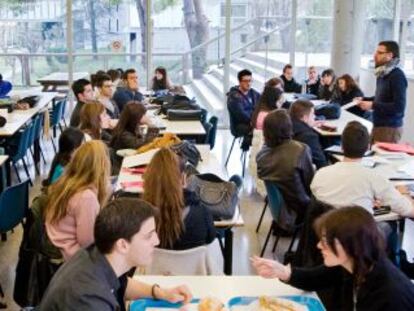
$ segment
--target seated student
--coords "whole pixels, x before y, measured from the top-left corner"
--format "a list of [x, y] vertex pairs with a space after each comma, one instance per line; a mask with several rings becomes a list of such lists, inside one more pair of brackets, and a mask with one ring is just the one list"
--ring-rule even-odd
[[308, 69], [308, 77], [305, 81], [305, 91], [307, 94], [311, 94], [316, 96], [317, 98], [318, 96], [320, 84], [320, 79], [319, 75], [315, 66], [310, 66]]
[[297, 83], [293, 76], [293, 69], [292, 65], [288, 64], [286, 65], [285, 65], [283, 69], [283, 74], [279, 77], [283, 80], [284, 84], [284, 91], [290, 93], [300, 93], [302, 92], [302, 88], [301, 84]]
[[310, 202], [310, 190], [309, 186], [314, 174], [311, 158], [311, 152], [308, 146], [292, 139], [292, 123], [288, 114], [285, 110], [279, 109], [268, 114], [264, 122], [263, 132], [265, 143], [256, 158], [258, 177], [265, 181], [272, 181], [276, 183], [282, 194], [285, 202], [289, 209], [295, 211], [298, 216], [303, 217], [306, 208]]
[[343, 161], [338, 162], [333, 165], [325, 167], [317, 171], [311, 185], [312, 192], [316, 199], [320, 201], [338, 208], [355, 205], [360, 206], [372, 213], [377, 200], [382, 205], [387, 205], [391, 207], [391, 210], [400, 215], [408, 217], [414, 217], [414, 206], [410, 199], [401, 194], [387, 179], [373, 170], [363, 166], [361, 162], [364, 154], [368, 150], [370, 139], [369, 134], [365, 126], [356, 121], [351, 121], [345, 128], [342, 135], [342, 147], [344, 155]]
[[94, 100], [94, 94], [91, 82], [85, 79], [79, 79], [74, 82], [72, 86], [72, 90], [77, 100], [77, 103], [72, 113], [70, 121], [70, 127], [78, 127], [80, 122], [80, 111], [83, 106], [88, 102]]
[[236, 135], [243, 138], [242, 149], [244, 150], [248, 150], [251, 144], [252, 132], [251, 120], [253, 111], [261, 94], [251, 87], [252, 78], [252, 74], [249, 70], [245, 69], [238, 73], [239, 86], [232, 86], [227, 94], [227, 108], [228, 108], [233, 129]]
[[[134, 101], [130, 101], [124, 108], [117, 124], [112, 133], [112, 138], [109, 146], [116, 151], [122, 149], [136, 149], [150, 142], [159, 135], [159, 128], [152, 126], [150, 119], [146, 115], [146, 108], [142, 103]], [[117, 157], [115, 163], [114, 173], [118, 171], [121, 164], [121, 159]], [[141, 125], [145, 128], [146, 134], [140, 127]]]
[[96, 77], [97, 96], [96, 99], [104, 105], [106, 109], [108, 116], [112, 119], [119, 119], [120, 114], [119, 109], [117, 105], [112, 98], [113, 94], [113, 83], [109, 75], [105, 74], [102, 74]]
[[167, 90], [171, 89], [172, 85], [167, 75], [167, 70], [163, 67], [157, 67], [155, 70], [155, 74], [152, 80], [152, 85], [151, 89], [154, 91]]
[[132, 198], [119, 198], [107, 204], [97, 217], [95, 224], [91, 229], [94, 233], [95, 244], [78, 252], [57, 271], [46, 292], [39, 307], [38, 311], [79, 310], [93, 310], [106, 311], [115, 310], [126, 311], [126, 301], [148, 298], [164, 300], [173, 303], [181, 302], [185, 304], [190, 302], [192, 297], [188, 288], [183, 285], [169, 288], [161, 287], [157, 284], [148, 284], [127, 276], [130, 270], [138, 266], [147, 266], [152, 262], [154, 248], [159, 242], [155, 228], [155, 209], [149, 204], [141, 200]]
[[252, 120], [252, 126], [254, 127], [252, 145], [249, 157], [249, 171], [256, 185], [256, 190], [261, 196], [266, 197], [266, 191], [262, 180], [257, 178], [257, 173], [256, 156], [262, 147], [263, 145], [263, 135], [262, 130], [265, 117], [272, 111], [281, 107], [283, 103], [283, 81], [278, 78], [272, 78], [266, 82], [265, 86], [253, 113]]
[[115, 101], [118, 106], [120, 112], [122, 112], [124, 106], [130, 101], [137, 101], [141, 102], [143, 99], [143, 95], [139, 91], [139, 82], [137, 73], [135, 69], [128, 69], [123, 73], [122, 78], [123, 86], [119, 86], [116, 90], [113, 96], [113, 100]]
[[[333, 102], [338, 103], [342, 106], [351, 102], [358, 97], [363, 97], [364, 95], [358, 86], [355, 80], [348, 74], [344, 74], [337, 79], [336, 84], [336, 91], [331, 100]], [[356, 105], [356, 106], [349, 108], [348, 111], [357, 115], [361, 117], [366, 117], [366, 113], [360, 107]]]
[[256, 257], [252, 258], [252, 263], [259, 275], [266, 278], [277, 278], [297, 288], [307, 291], [332, 290], [331, 297], [327, 297], [332, 306], [326, 306], [328, 310], [399, 310], [403, 311], [414, 310], [414, 285], [387, 257], [384, 250], [384, 241], [371, 214], [360, 207], [345, 207], [345, 208], [328, 212], [320, 217], [316, 222], [315, 228], [319, 239], [318, 247], [323, 257], [324, 265], [308, 268], [300, 268], [282, 264], [272, 260]]
[[69, 127], [64, 130], [61, 134], [59, 138], [59, 151], [55, 156], [52, 162], [50, 170], [49, 175], [44, 185], [49, 185], [57, 181], [63, 173], [65, 167], [70, 161], [74, 152], [81, 145], [84, 140], [84, 136], [83, 132], [76, 128]]
[[272, 78], [266, 82], [265, 86], [252, 115], [252, 124], [255, 129], [263, 130], [263, 123], [265, 118], [269, 112], [279, 108], [281, 108], [283, 99], [282, 95], [284, 91], [279, 88], [281, 79], [276, 78]]
[[335, 92], [336, 88], [335, 79], [335, 74], [333, 70], [334, 69], [327, 69], [322, 72], [320, 81], [320, 85], [318, 94], [318, 98], [320, 99], [329, 101], [332, 97]]
[[13, 86], [11, 82], [4, 80], [3, 81], [3, 77], [0, 73], [0, 98], [6, 98], [9, 92], [12, 90]]
[[312, 155], [312, 160], [316, 167], [318, 168], [328, 165], [327, 160], [323, 151], [319, 140], [319, 136], [313, 129], [315, 121], [314, 114], [314, 107], [311, 101], [304, 100], [297, 100], [291, 105], [290, 110], [290, 116], [292, 121], [293, 129], [293, 139], [294, 139], [307, 145], [310, 147]]
[[182, 250], [197, 247], [211, 243], [215, 239], [216, 235], [212, 214], [201, 204], [197, 196], [192, 192], [185, 189], [186, 183], [185, 162], [170, 149], [162, 148], [156, 153], [147, 167], [143, 177], [144, 181], [144, 190], [143, 199], [159, 208], [159, 220], [157, 223], [157, 232], [160, 239], [160, 247], [167, 249]]
[[95, 139], [101, 139], [107, 142], [109, 142], [111, 138], [109, 133], [103, 130], [110, 128], [110, 119], [103, 104], [97, 101], [92, 101], [82, 107], [80, 114], [80, 124], [79, 129], [83, 132], [85, 137], [85, 141], [89, 141]]
[[118, 83], [120, 82], [121, 78], [121, 72], [119, 70], [115, 69], [110, 69], [105, 73], [109, 76], [110, 76], [114, 88], [118, 87]]
[[110, 165], [107, 148], [104, 143], [98, 140], [83, 143], [74, 154], [72, 159], [66, 167], [62, 176], [53, 184], [48, 187], [47, 191], [48, 197], [48, 201], [45, 212], [46, 228], [48, 236], [52, 243], [61, 250], [65, 261], [71, 257], [81, 248], [88, 247], [93, 241], [93, 225], [101, 206], [104, 205], [108, 198]]

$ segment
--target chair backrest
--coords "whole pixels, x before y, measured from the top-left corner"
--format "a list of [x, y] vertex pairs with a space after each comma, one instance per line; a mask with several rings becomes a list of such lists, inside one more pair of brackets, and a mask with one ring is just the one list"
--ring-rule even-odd
[[0, 194], [0, 232], [6, 232], [12, 229], [18, 225], [23, 220], [26, 215], [28, 208], [29, 194], [28, 187], [29, 181], [27, 180], [23, 182], [7, 188]]
[[209, 135], [209, 139], [208, 144], [210, 145], [210, 149], [213, 149], [215, 145], [217, 131], [218, 121], [218, 117], [216, 116], [212, 116], [209, 120], [208, 122], [212, 125]]
[[40, 139], [41, 137], [43, 126], [43, 121], [44, 117], [43, 113], [39, 113], [36, 117], [34, 121], [34, 139]]
[[221, 250], [217, 238], [213, 242], [208, 245], [180, 251], [156, 248], [154, 252], [152, 264], [146, 268], [146, 274], [151, 275], [223, 275], [222, 268], [223, 267]]
[[272, 217], [274, 220], [278, 221], [280, 214], [280, 212], [284, 204], [283, 196], [278, 187], [277, 184], [271, 181], [264, 181], [271, 211]]
[[30, 141], [33, 129], [33, 122], [30, 123], [30, 124], [25, 127], [19, 135], [18, 145], [17, 149], [16, 154], [12, 156], [12, 161], [14, 162], [19, 160], [25, 156], [30, 145]]
[[227, 107], [229, 115], [230, 130], [231, 134], [235, 137], [239, 137], [236, 130], [236, 122], [228, 105], [227, 106]]
[[66, 114], [67, 98], [66, 96], [62, 101], [63, 101], [62, 110], [61, 118], [64, 119]]
[[65, 99], [60, 101], [58, 101], [54, 106], [52, 110], [51, 121], [51, 126], [53, 127], [58, 125], [62, 118], [63, 112], [63, 107]]
[[[207, 144], [209, 144], [210, 138], [212, 127], [212, 126], [209, 122], [205, 122], [204, 124], [203, 122], [203, 126], [206, 133], [205, 139], [204, 143]], [[210, 148], [211, 150], [211, 147]]]

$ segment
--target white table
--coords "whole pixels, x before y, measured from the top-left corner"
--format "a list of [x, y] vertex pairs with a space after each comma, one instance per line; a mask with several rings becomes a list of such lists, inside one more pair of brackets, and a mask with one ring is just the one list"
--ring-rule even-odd
[[317, 127], [313, 127], [320, 135], [325, 136], [336, 137], [341, 136], [345, 127], [349, 122], [353, 121], [357, 121], [363, 124], [368, 130], [368, 132], [371, 132], [372, 130], [373, 125], [370, 121], [360, 117], [346, 110], [342, 109], [340, 118], [335, 120], [327, 120], [323, 123], [325, 124], [337, 127], [335, 132], [332, 132], [324, 130], [323, 130]]
[[[43, 87], [42, 91], [45, 92], [51, 91], [55, 91], [56, 90], [58, 86], [68, 86], [69, 84], [69, 77], [67, 72], [57, 72], [50, 74], [37, 80]], [[74, 72], [73, 75], [73, 81], [75, 81], [82, 78], [88, 78], [90, 73], [86, 72]], [[51, 89], [48, 88], [51, 87]]]
[[156, 126], [161, 128], [161, 132], [168, 132], [173, 133], [179, 136], [186, 136], [190, 135], [199, 136], [206, 134], [205, 130], [202, 124], [199, 120], [179, 121], [171, 121], [167, 119], [164, 115], [157, 115], [155, 110], [148, 110], [147, 114], [154, 124]]
[[15, 91], [11, 92], [10, 96], [12, 97], [17, 95], [21, 98], [28, 96], [32, 96], [37, 95], [42, 96], [36, 106], [30, 109], [26, 110], [15, 110], [11, 113], [8, 114], [7, 122], [5, 126], [0, 127], [0, 136], [12, 136], [27, 122], [40, 111], [49, 105], [57, 95], [59, 93], [53, 92], [49, 92], [45, 93], [38, 91], [28, 90], [23, 91]]
[[163, 287], [172, 287], [183, 284], [188, 286], [194, 298], [214, 297], [226, 304], [231, 298], [239, 296], [259, 296], [304, 295], [315, 297], [315, 293], [305, 292], [286, 284], [276, 279], [265, 279], [259, 276], [145, 276], [135, 275], [134, 278], [150, 284], [156, 283]]
[[[236, 208], [236, 212], [231, 220], [227, 220], [215, 221], [215, 227], [224, 231], [224, 274], [231, 274], [232, 272], [233, 237], [233, 233], [232, 228], [244, 226], [244, 222], [239, 208]], [[200, 152], [202, 160], [198, 163], [197, 170], [201, 173], [212, 173], [218, 176], [224, 180], [227, 180], [228, 176], [227, 171], [217, 158], [214, 153], [210, 152], [209, 145], [195, 145]], [[120, 185], [124, 182], [129, 182], [142, 181], [142, 175], [133, 174], [126, 172], [123, 170], [125, 159], [124, 159], [118, 179], [116, 187], [117, 191], [123, 187]], [[144, 190], [137, 186], [134, 192], [140, 193]], [[127, 189], [123, 191], [129, 191]]]

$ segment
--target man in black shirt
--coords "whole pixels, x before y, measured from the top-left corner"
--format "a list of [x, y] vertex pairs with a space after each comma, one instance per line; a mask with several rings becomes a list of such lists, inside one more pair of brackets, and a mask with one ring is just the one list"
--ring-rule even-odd
[[288, 64], [283, 68], [283, 74], [279, 77], [283, 80], [284, 84], [284, 91], [288, 93], [300, 93], [302, 92], [302, 88], [301, 84], [297, 83], [293, 76], [293, 69], [292, 65]]
[[72, 113], [70, 120], [70, 127], [78, 127], [80, 122], [80, 111], [84, 104], [90, 101], [94, 100], [94, 94], [91, 82], [86, 79], [80, 79], [75, 81], [72, 85], [72, 90], [77, 100], [77, 103]]
[[94, 230], [95, 244], [86, 249], [82, 249], [59, 269], [51, 281], [38, 310], [42, 311], [73, 310], [125, 311], [125, 300], [134, 300], [147, 297], [169, 301], [188, 303], [192, 298], [187, 286], [180, 286], [172, 288], [162, 288], [156, 284], [150, 285], [139, 281], [128, 276], [130, 270], [138, 266], [145, 266], [151, 263], [155, 246], [160, 243], [155, 229], [154, 208], [148, 203], [142, 200], [130, 198], [121, 198], [110, 202], [99, 214], [96, 220]]

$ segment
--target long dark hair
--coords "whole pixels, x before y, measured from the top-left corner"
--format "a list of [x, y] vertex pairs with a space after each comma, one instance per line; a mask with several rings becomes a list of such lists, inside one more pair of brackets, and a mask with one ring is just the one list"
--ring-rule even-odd
[[343, 92], [347, 93], [355, 89], [359, 89], [359, 88], [355, 80], [349, 74], [345, 74], [336, 79], [336, 85], [337, 92], [338, 91], [342, 92], [339, 87], [339, 80], [344, 80], [345, 84], [345, 91]]
[[155, 73], [158, 72], [162, 74], [163, 76], [161, 80], [157, 80], [156, 76], [154, 75], [152, 83], [152, 88], [153, 90], [170, 89], [171, 87], [168, 80], [167, 73], [166, 69], [163, 67], [158, 67], [155, 69]]
[[357, 286], [364, 282], [367, 275], [380, 258], [385, 257], [384, 244], [384, 240], [378, 229], [376, 222], [371, 214], [362, 207], [353, 206], [333, 210], [323, 215], [315, 221], [315, 230], [319, 238], [326, 237], [326, 242], [333, 252], [337, 255], [335, 240], [339, 240], [347, 255], [353, 260], [353, 276]]
[[113, 131], [113, 136], [111, 141], [111, 145], [126, 131], [136, 135], [136, 129], [140, 121], [147, 111], [145, 107], [141, 102], [137, 101], [129, 101], [125, 106], [122, 111], [118, 122], [116, 126]]
[[[269, 79], [266, 83], [262, 93], [252, 115], [252, 123], [253, 127], [256, 127], [257, 119], [258, 116], [261, 111], [271, 111], [277, 108], [277, 102], [281, 97], [283, 93], [283, 86], [284, 84], [282, 79], [275, 77], [276, 78]], [[277, 87], [281, 85], [281, 88]]]
[[81, 145], [84, 139], [84, 135], [82, 131], [77, 128], [69, 127], [63, 131], [59, 138], [59, 151], [55, 156], [52, 162], [48, 177], [43, 183], [44, 186], [47, 186], [51, 184], [53, 175], [58, 164], [64, 167], [69, 163], [72, 153]]

